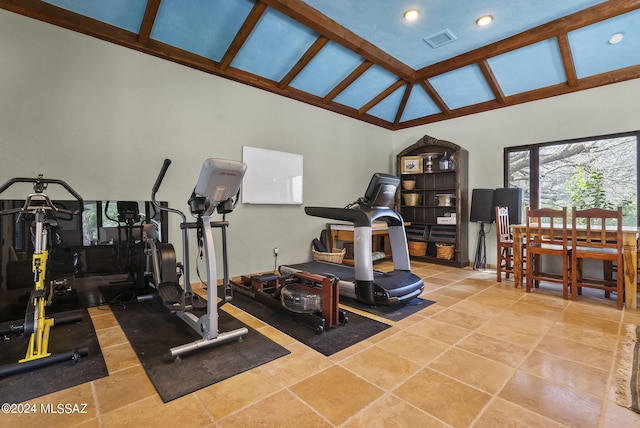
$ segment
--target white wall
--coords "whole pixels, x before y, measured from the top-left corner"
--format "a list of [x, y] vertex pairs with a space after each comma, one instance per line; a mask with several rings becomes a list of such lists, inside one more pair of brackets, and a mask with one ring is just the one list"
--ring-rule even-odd
[[[149, 200], [152, 186], [165, 157], [173, 161], [157, 198], [185, 211], [203, 159], [213, 157], [242, 160], [242, 145], [302, 154], [304, 158], [304, 205], [343, 206], [362, 195], [373, 172], [393, 172], [390, 131], [298, 102], [17, 15], [0, 9], [0, 181], [17, 176], [35, 177], [41, 172], [45, 177], [65, 180], [87, 200]], [[231, 274], [235, 275], [273, 269], [273, 247], [279, 247], [279, 264], [310, 260], [310, 241], [319, 235], [327, 220], [306, 216], [302, 206], [239, 205], [228, 218]], [[170, 240], [179, 248], [179, 231], [175, 221], [171, 226]], [[23, 199], [25, 193], [6, 196]]]
[[[469, 151], [469, 188], [494, 188], [503, 186], [502, 169], [503, 147], [640, 129], [637, 101], [640, 97], [640, 79], [410, 129], [392, 132], [307, 105], [1, 10], [0, 15], [0, 181], [15, 176], [35, 176], [40, 173], [69, 182], [86, 199], [146, 200], [164, 158], [174, 161], [158, 197], [183, 210], [192, 190], [202, 161], [209, 156], [241, 160], [243, 145], [304, 154], [304, 205], [344, 206], [361, 195], [373, 171], [394, 172], [396, 154], [425, 135], [458, 143]], [[233, 275], [271, 269], [274, 264], [272, 248], [280, 248], [279, 264], [307, 261], [311, 239], [319, 234], [326, 221], [304, 215], [303, 206], [258, 206], [241, 204], [228, 218], [231, 223], [229, 234], [231, 269]], [[488, 233], [488, 263], [495, 263], [495, 236]], [[470, 260], [475, 250], [477, 225], [471, 225], [469, 235]], [[176, 245], [180, 238], [174, 222], [170, 239]]]
[[[640, 116], [637, 103], [640, 98], [640, 79], [625, 82], [478, 114], [395, 132], [392, 137], [394, 154], [398, 153], [425, 135], [453, 142], [469, 150], [469, 199], [473, 188], [503, 188], [503, 147], [610, 134], [640, 129]], [[485, 226], [487, 233], [487, 259], [490, 264], [496, 264], [495, 228], [490, 230]], [[479, 226], [471, 223], [469, 230], [470, 261], [474, 259]]]

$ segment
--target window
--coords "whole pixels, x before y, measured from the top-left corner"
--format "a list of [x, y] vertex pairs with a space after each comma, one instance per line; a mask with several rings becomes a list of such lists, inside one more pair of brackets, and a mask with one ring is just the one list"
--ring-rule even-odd
[[[119, 216], [117, 201], [85, 201], [82, 217], [83, 245], [87, 246], [102, 242], [108, 242], [112, 240], [114, 232], [118, 236], [116, 230], [120, 224], [121, 228], [125, 223], [117, 221]], [[159, 213], [151, 203], [152, 202], [137, 201], [141, 216], [141, 221], [145, 223], [154, 223], [158, 231], [158, 239], [167, 235], [166, 229], [166, 213]], [[166, 206], [166, 202], [160, 202], [160, 204]]]
[[546, 207], [552, 208], [571, 207], [583, 208], [596, 207], [612, 209], [622, 205], [624, 225], [633, 226], [638, 225], [637, 207], [638, 203], [638, 150], [640, 131], [627, 133], [506, 148], [504, 152], [505, 166], [505, 186], [523, 188], [525, 196], [525, 205], [533, 208]]
[[97, 201], [84, 201], [84, 210], [82, 214], [83, 240], [83, 246], [94, 245], [98, 240], [98, 226], [97, 205]]
[[105, 236], [101, 236], [101, 228], [118, 228], [117, 216], [118, 216], [116, 203], [97, 201], [85, 201], [84, 210], [82, 214], [83, 219], [82, 223], [83, 227], [83, 246], [94, 245], [98, 242], [107, 240]]

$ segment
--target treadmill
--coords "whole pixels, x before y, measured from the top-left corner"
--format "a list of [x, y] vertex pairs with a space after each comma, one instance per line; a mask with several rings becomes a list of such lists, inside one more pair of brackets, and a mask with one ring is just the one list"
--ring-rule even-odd
[[[291, 265], [283, 265], [279, 267], [280, 275], [288, 275], [298, 272], [305, 272], [339, 278], [339, 295], [355, 299], [361, 303], [372, 306], [383, 305], [388, 306], [408, 301], [420, 295], [425, 287], [422, 279], [411, 272], [404, 221], [400, 214], [391, 209], [394, 203], [396, 191], [400, 181], [398, 177], [389, 174], [375, 173], [372, 178], [363, 197], [344, 208], [318, 207], [305, 207], [305, 213], [312, 216], [349, 222], [354, 225], [354, 267], [323, 261], [315, 261]], [[387, 222], [393, 260], [394, 270], [389, 273], [373, 270], [372, 249], [372, 229], [374, 220]]]

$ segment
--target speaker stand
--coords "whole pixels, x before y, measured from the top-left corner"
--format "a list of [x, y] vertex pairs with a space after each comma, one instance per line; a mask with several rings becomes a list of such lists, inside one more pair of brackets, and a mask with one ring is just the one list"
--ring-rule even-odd
[[483, 270], [486, 270], [486, 244], [484, 226], [484, 222], [480, 222], [480, 228], [475, 256], [474, 266], [473, 269], [478, 270], [481, 265]]

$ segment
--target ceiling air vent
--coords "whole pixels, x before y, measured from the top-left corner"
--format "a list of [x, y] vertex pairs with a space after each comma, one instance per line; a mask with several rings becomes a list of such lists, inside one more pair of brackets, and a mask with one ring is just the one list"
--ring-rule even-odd
[[433, 48], [437, 48], [457, 40], [457, 37], [448, 29], [446, 29], [426, 37], [423, 39]]

